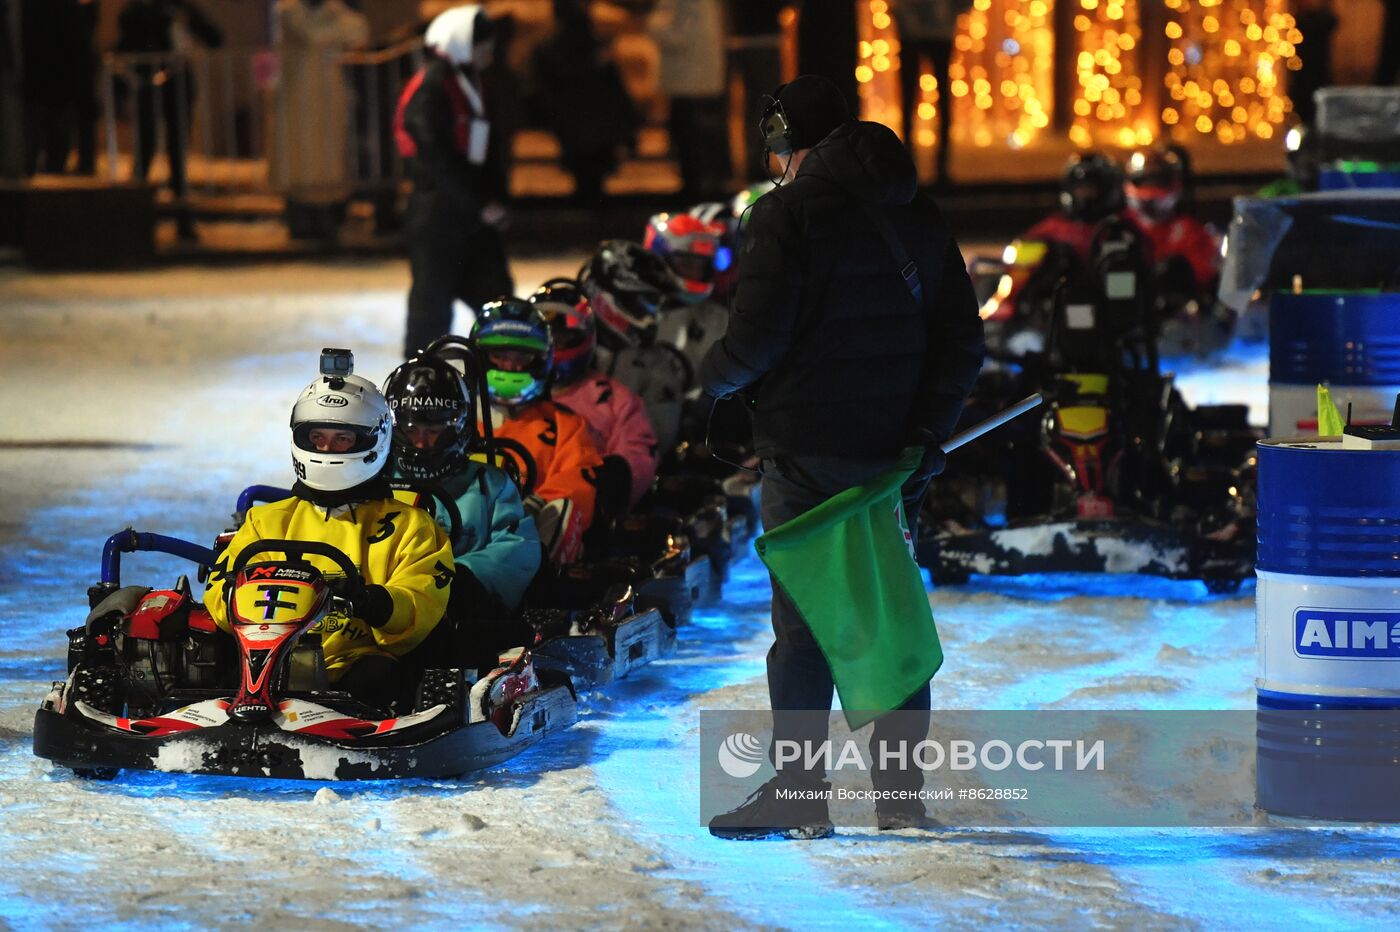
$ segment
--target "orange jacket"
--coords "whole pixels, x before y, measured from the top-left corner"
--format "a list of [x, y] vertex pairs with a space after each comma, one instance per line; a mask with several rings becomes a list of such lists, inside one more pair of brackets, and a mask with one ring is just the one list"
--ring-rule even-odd
[[550, 401], [537, 401], [514, 412], [498, 426], [493, 427], [496, 436], [516, 441], [525, 447], [535, 463], [535, 481], [521, 492], [525, 498], [535, 497], [546, 502], [565, 499], [572, 503], [573, 522], [580, 533], [588, 528], [594, 516], [596, 501], [596, 471], [602, 464], [602, 458], [592, 438], [586, 421], [563, 405]]

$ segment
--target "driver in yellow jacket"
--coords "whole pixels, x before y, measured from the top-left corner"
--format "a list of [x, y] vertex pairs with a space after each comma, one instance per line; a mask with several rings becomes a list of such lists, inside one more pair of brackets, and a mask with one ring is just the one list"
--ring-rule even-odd
[[[204, 603], [218, 626], [229, 630], [225, 592], [228, 569], [248, 545], [270, 539], [323, 542], [342, 550], [359, 570], [365, 585], [359, 591], [349, 590], [350, 612], [328, 614], [314, 629], [321, 633], [328, 678], [333, 684], [374, 707], [387, 710], [403, 686], [399, 661], [428, 635], [445, 613], [453, 571], [451, 541], [427, 512], [394, 499], [384, 474], [391, 442], [391, 419], [388, 404], [372, 383], [355, 375], [323, 376], [306, 389], [294, 407], [292, 452], [298, 478], [292, 498], [251, 508], [211, 575]], [[312, 554], [307, 558], [331, 579], [340, 574], [332, 562]], [[253, 559], [277, 559], [281, 554], [269, 553]]]

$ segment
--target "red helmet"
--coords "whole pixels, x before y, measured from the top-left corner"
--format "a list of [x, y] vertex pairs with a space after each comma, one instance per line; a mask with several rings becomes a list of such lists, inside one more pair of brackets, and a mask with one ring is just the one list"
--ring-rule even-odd
[[652, 217], [646, 228], [644, 247], [664, 259], [681, 287], [681, 297], [691, 301], [704, 300], [713, 291], [716, 272], [728, 269], [729, 253], [723, 242], [727, 230], [722, 222], [703, 219], [691, 213], [675, 215], [662, 213]]
[[569, 385], [583, 377], [591, 368], [597, 341], [596, 319], [589, 300], [575, 279], [557, 278], [546, 282], [528, 299], [547, 320], [554, 342], [554, 382], [559, 385]]

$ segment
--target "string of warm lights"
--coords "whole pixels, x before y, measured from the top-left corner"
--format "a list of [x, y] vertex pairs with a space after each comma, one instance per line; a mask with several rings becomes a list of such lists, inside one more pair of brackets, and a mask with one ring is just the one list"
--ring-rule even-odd
[[[1303, 39], [1283, 0], [1165, 0], [1165, 31], [1165, 60], [1148, 59], [1139, 2], [1135, 0], [1058, 0], [1073, 5], [1073, 35], [1059, 37], [1072, 51], [1065, 65], [1074, 69], [1071, 99], [1057, 103], [1072, 109], [1068, 138], [1080, 148], [1109, 144], [1126, 148], [1151, 144], [1160, 134], [1184, 138], [1210, 135], [1225, 144], [1273, 137], [1293, 106], [1281, 87], [1285, 71], [1300, 67], [1296, 47]], [[1055, 69], [1054, 0], [973, 0], [973, 7], [959, 18], [949, 79], [956, 139], [977, 146], [1025, 147], [1050, 125]], [[857, 75], [864, 117], [900, 128], [898, 72], [902, 60], [891, 0], [866, 0], [861, 6]], [[945, 93], [932, 73], [920, 73], [915, 128], [918, 149], [936, 145], [937, 108], [944, 105]], [[1158, 111], [1157, 88], [1165, 91]]]
[[1073, 21], [1076, 83], [1072, 104], [1073, 118], [1069, 131], [1070, 140], [1084, 149], [1098, 143], [1110, 142], [1126, 148], [1151, 144], [1154, 138], [1153, 120], [1144, 103], [1142, 33], [1138, 5], [1130, 0], [1078, 0]]
[[[983, 148], [1001, 142], [1016, 148], [1023, 147], [1051, 123], [1048, 106], [1052, 88], [1053, 0], [974, 0], [972, 9], [960, 16], [949, 75], [956, 131], [961, 138]], [[899, 42], [888, 0], [870, 0], [864, 6], [856, 73], [865, 117], [899, 127], [899, 95], [895, 69], [901, 66]], [[936, 143], [937, 108], [943, 105], [943, 92], [932, 73], [921, 73], [915, 128], [917, 146], [930, 147]]]
[[1301, 67], [1295, 48], [1303, 40], [1293, 16], [1284, 11], [1282, 0], [1165, 0], [1170, 17], [1164, 28], [1170, 45], [1164, 82], [1169, 98], [1160, 115], [1163, 124], [1204, 135], [1212, 133], [1224, 144], [1242, 142], [1251, 133], [1261, 139], [1270, 139], [1293, 105], [1279, 87], [1283, 70]]

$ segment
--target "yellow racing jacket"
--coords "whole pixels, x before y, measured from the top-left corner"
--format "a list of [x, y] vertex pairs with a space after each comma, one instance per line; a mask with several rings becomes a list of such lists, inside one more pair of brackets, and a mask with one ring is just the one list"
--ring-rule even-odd
[[[332, 611], [311, 630], [321, 633], [328, 678], [336, 682], [356, 659], [372, 653], [400, 657], [422, 642], [441, 619], [447, 606], [453, 572], [453, 554], [449, 539], [428, 512], [393, 499], [375, 500], [327, 509], [295, 497], [250, 508], [241, 526], [211, 572], [204, 600], [206, 608], [220, 628], [230, 630], [225, 594], [228, 571], [244, 548], [257, 541], [271, 539], [323, 542], [342, 550], [361, 572], [365, 583], [386, 587], [393, 601], [393, 611], [389, 621], [376, 630], [361, 620]], [[306, 559], [332, 580], [344, 575], [331, 561], [310, 553]], [[270, 552], [253, 557], [253, 563], [284, 558], [283, 554]]]

